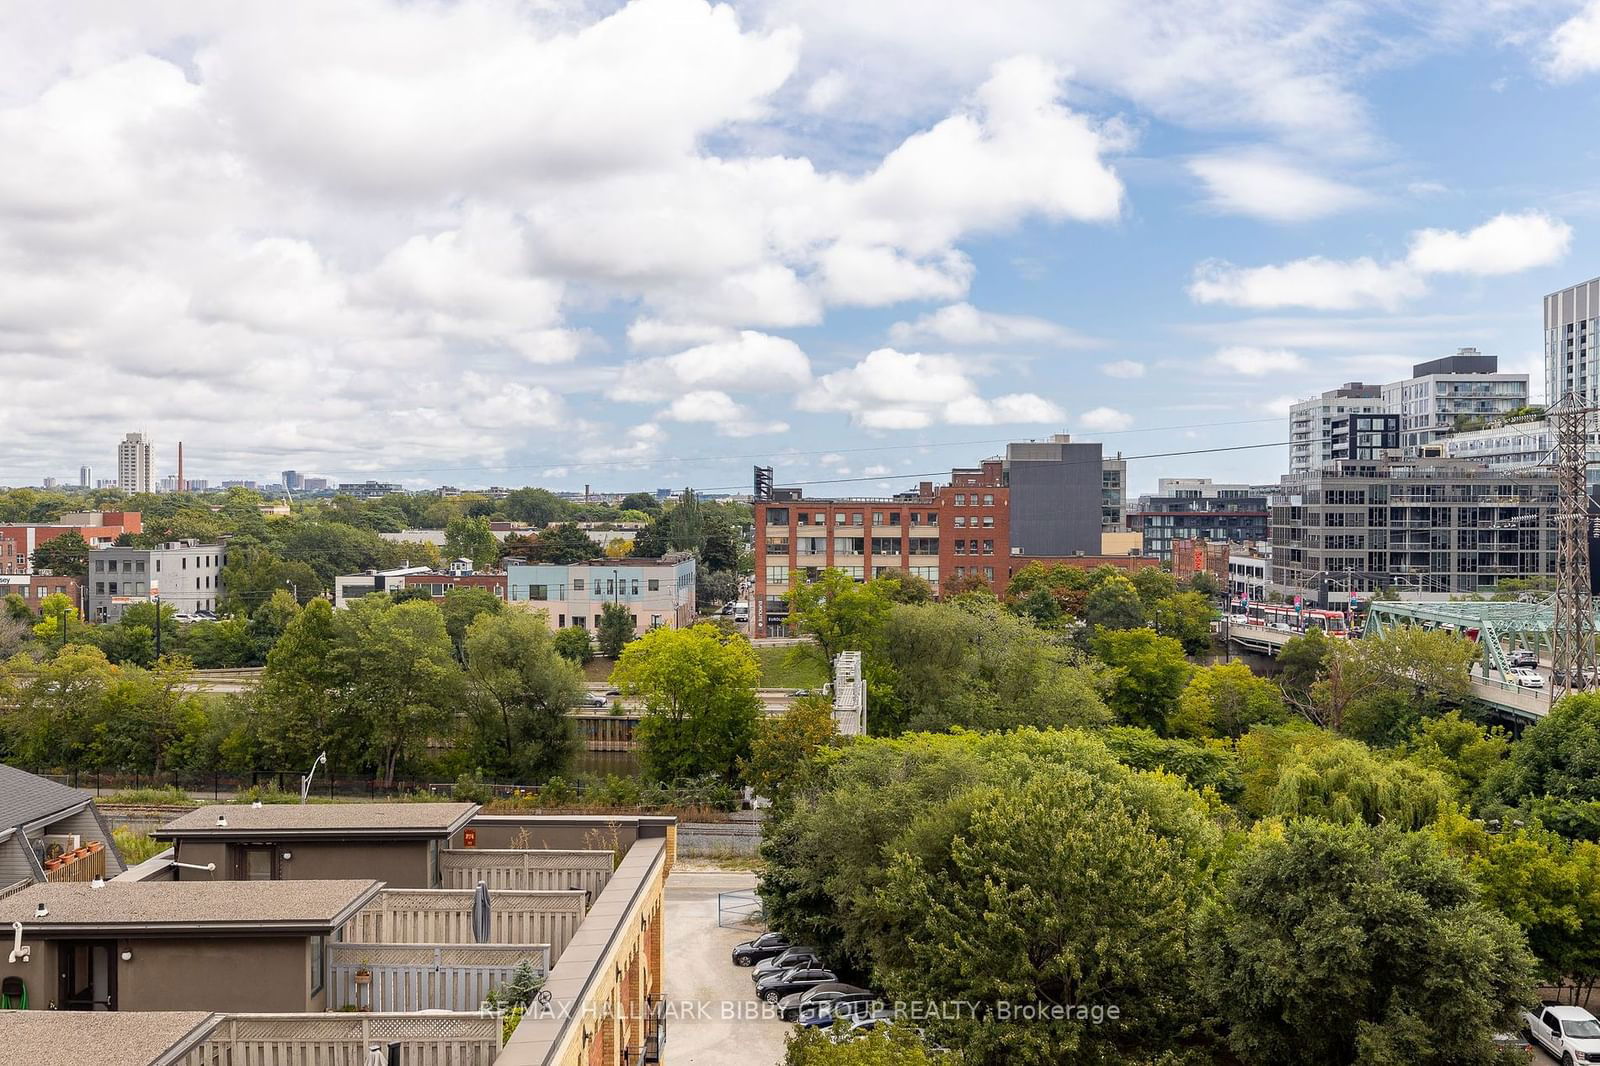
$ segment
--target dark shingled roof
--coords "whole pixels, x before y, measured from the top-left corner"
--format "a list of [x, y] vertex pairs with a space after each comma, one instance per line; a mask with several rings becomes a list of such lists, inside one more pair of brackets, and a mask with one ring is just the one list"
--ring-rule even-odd
[[[480, 809], [473, 803], [394, 802], [312, 804], [210, 805], [185, 814], [164, 825], [154, 834], [159, 838], [192, 837], [226, 837], [257, 832], [270, 833], [285, 839], [294, 836], [444, 836], [464, 826]], [[218, 816], [226, 818], [226, 826], [217, 825]]]
[[93, 797], [89, 792], [69, 787], [5, 764], [0, 764], [0, 829], [9, 829], [43, 820], [78, 807]]

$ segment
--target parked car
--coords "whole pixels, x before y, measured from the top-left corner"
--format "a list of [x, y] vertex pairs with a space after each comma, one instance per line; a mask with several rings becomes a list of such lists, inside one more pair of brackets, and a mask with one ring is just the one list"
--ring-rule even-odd
[[808, 697], [814, 694], [812, 690], [807, 688], [801, 688], [790, 691], [789, 696], [793, 698], [799, 698]]
[[779, 932], [767, 932], [752, 940], [739, 943], [732, 950], [732, 961], [738, 966], [753, 966], [762, 961], [780, 954], [791, 946], [786, 937]]
[[787, 1021], [793, 1021], [806, 1005], [850, 994], [869, 994], [867, 989], [844, 982], [836, 982], [809, 987], [803, 991], [790, 994], [779, 1001], [778, 1006], [779, 1017]]
[[604, 695], [607, 697], [619, 697], [623, 695], [620, 689], [613, 687], [605, 690]]
[[1526, 668], [1513, 668], [1507, 672], [1507, 678], [1521, 687], [1540, 689], [1545, 688], [1545, 682], [1543, 676], [1534, 670]]
[[602, 695], [594, 693], [586, 693], [580, 701], [582, 706], [592, 708], [606, 708], [609, 704], [608, 700]]
[[756, 985], [756, 992], [759, 998], [772, 1003], [776, 1003], [789, 994], [816, 985], [838, 981], [837, 975], [831, 970], [809, 967], [797, 967], [786, 971], [769, 975]]
[[1577, 1063], [1600, 1062], [1600, 1024], [1591, 1013], [1581, 1007], [1544, 1003], [1538, 1010], [1525, 1012], [1524, 1019], [1529, 1033], [1533, 1040], [1566, 1066]]
[[1510, 666], [1522, 668], [1536, 668], [1539, 664], [1539, 656], [1532, 650], [1519, 648], [1510, 652], [1509, 659]]
[[1519, 1052], [1530, 1062], [1534, 1060], [1534, 1049], [1530, 1041], [1517, 1034], [1501, 1033], [1492, 1037], [1495, 1048]]
[[815, 1004], [809, 1009], [804, 1009], [795, 1020], [802, 1028], [826, 1028], [836, 1020], [852, 1021], [860, 1017], [882, 1009], [882, 1002], [873, 993], [861, 993], [841, 997]]
[[863, 1036], [868, 1032], [882, 1025], [889, 1024], [895, 1020], [895, 1013], [887, 1010], [877, 1010], [862, 1016], [854, 1017], [840, 1030], [833, 1033], [833, 1040], [840, 1043]]
[[1273, 631], [1291, 633], [1295, 631], [1287, 622], [1275, 621], [1270, 624], [1269, 628]]
[[822, 967], [826, 965], [817, 948], [808, 946], [794, 946], [758, 964], [752, 975], [752, 982], [758, 982], [767, 975], [801, 966]]

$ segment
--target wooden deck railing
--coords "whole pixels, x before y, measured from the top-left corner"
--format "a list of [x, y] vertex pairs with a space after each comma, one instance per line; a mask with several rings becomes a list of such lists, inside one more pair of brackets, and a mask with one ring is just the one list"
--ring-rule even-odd
[[52, 869], [46, 868], [46, 880], [50, 882], [90, 882], [96, 877], [104, 877], [106, 870], [106, 852], [103, 844], [96, 849], [67, 855], [58, 860], [60, 864]]
[[[348, 1008], [385, 1012], [436, 1010], [469, 1011], [479, 1010], [491, 989], [510, 979], [519, 964], [527, 960], [541, 977], [548, 973], [550, 952], [548, 944], [508, 945], [471, 944], [393, 945], [340, 943], [331, 946], [329, 960], [331, 977], [327, 1005], [332, 1011]], [[357, 975], [364, 970], [367, 978], [361, 981]]]
[[356, 1013], [302, 1014], [243, 1014], [226, 1016], [201, 1043], [175, 1062], [174, 1066], [362, 1066], [369, 1061], [368, 1048], [398, 1041], [402, 1062], [412, 1066], [491, 1066], [501, 1050], [502, 1018], [491, 1014], [370, 1014]]
[[449, 849], [441, 854], [441, 870], [445, 888], [472, 889], [481, 880], [492, 890], [533, 890], [546, 891], [576, 889], [588, 891], [590, 900], [597, 898], [611, 877], [615, 864], [614, 853], [608, 850], [546, 850], [526, 849]]
[[[368, 944], [443, 944], [466, 945], [475, 944], [471, 924], [474, 891], [463, 889], [383, 889], [374, 902], [355, 915], [343, 928], [341, 941]], [[551, 966], [576, 933], [588, 906], [583, 891], [491, 891], [489, 944], [526, 945], [549, 945]]]

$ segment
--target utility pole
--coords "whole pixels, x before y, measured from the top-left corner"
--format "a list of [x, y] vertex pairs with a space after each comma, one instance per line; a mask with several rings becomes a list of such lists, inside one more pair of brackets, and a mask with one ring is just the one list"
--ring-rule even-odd
[[1555, 433], [1554, 471], [1558, 487], [1556, 579], [1553, 598], [1554, 618], [1551, 702], [1592, 685], [1596, 663], [1594, 610], [1590, 589], [1588, 532], [1590, 520], [1586, 470], [1588, 426], [1593, 409], [1584, 405], [1576, 394], [1569, 392], [1547, 411]]

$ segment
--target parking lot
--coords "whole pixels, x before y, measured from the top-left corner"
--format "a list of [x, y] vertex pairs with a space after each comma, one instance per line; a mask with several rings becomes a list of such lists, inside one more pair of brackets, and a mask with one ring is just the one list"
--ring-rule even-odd
[[730, 960], [732, 946], [756, 934], [750, 931], [720, 928], [717, 923], [718, 893], [753, 889], [756, 877], [748, 873], [678, 869], [669, 876], [666, 891], [665, 964], [670, 1011], [662, 1060], [675, 1066], [775, 1066], [782, 1062], [786, 1036], [791, 1027], [764, 1014], [753, 990], [749, 969], [734, 966]]

